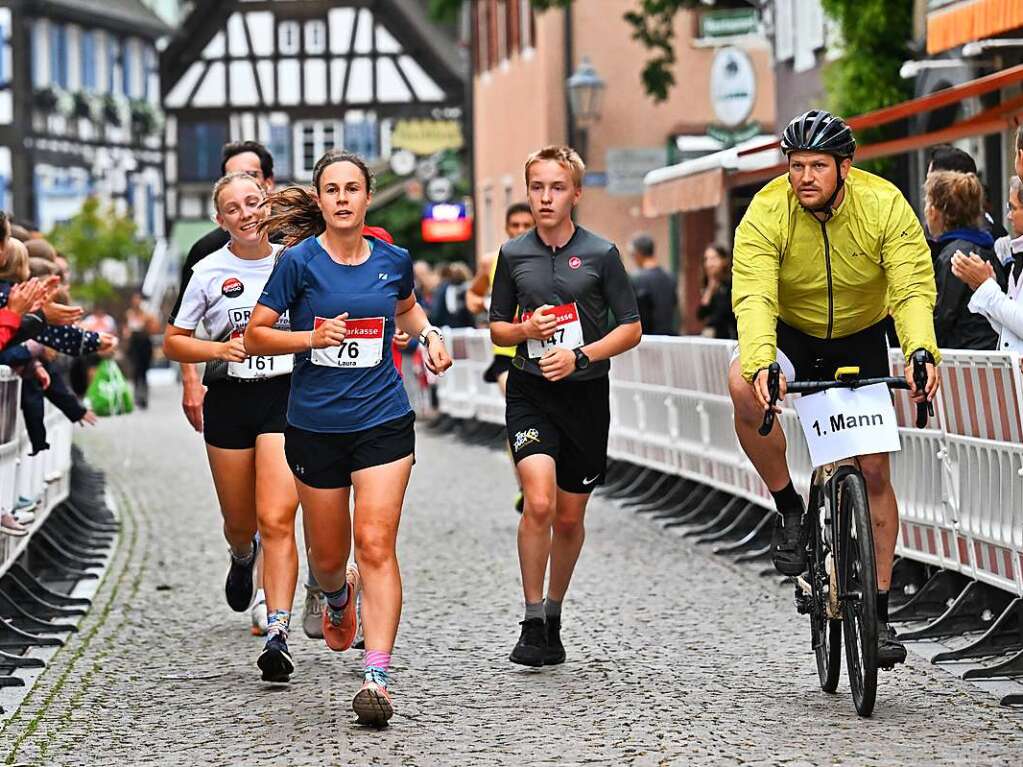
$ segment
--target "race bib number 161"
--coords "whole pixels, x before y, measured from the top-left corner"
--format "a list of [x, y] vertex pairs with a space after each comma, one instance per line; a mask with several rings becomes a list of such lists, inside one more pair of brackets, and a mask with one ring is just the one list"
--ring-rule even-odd
[[[316, 365], [339, 368], [369, 368], [378, 365], [383, 357], [385, 317], [346, 319], [346, 338], [340, 345], [311, 350], [311, 361]], [[314, 329], [320, 327], [328, 318], [316, 317], [314, 321]]]

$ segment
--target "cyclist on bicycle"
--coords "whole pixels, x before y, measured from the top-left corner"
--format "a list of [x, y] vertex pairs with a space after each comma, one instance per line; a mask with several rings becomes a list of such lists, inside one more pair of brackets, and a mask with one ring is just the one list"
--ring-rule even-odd
[[[769, 402], [767, 367], [777, 359], [782, 368], [781, 395], [785, 395], [786, 379], [831, 379], [840, 366], [858, 365], [864, 378], [891, 375], [884, 323], [891, 313], [906, 358], [927, 359], [927, 386], [919, 392], [912, 382], [912, 364], [906, 366], [914, 402], [931, 400], [939, 387], [934, 362], [939, 356], [933, 324], [936, 289], [930, 254], [921, 225], [907, 201], [893, 183], [851, 166], [856, 145], [851, 130], [841, 118], [814, 109], [792, 120], [783, 133], [781, 148], [788, 160], [789, 174], [774, 179], [756, 194], [735, 233], [732, 301], [738, 324], [738, 353], [728, 372], [738, 440], [770, 490], [778, 511], [772, 544], [772, 562], [782, 574], [795, 576], [806, 569], [806, 532], [803, 525], [804, 503], [793, 487], [786, 460], [786, 440], [779, 427], [764, 438], [757, 434]], [[868, 493], [873, 527], [878, 586], [878, 663], [886, 668], [905, 661], [906, 652], [888, 623], [888, 592], [899, 524], [887, 453], [858, 456]]]

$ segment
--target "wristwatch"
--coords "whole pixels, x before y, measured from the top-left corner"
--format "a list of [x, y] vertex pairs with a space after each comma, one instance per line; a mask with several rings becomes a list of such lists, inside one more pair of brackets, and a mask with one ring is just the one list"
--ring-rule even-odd
[[589, 367], [591, 361], [587, 355], [583, 352], [581, 348], [574, 349], [575, 359], [575, 368], [580, 371], [585, 370]]
[[428, 336], [432, 333], [436, 333], [439, 339], [443, 342], [443, 337], [440, 328], [431, 324], [427, 324], [420, 333], [418, 337], [419, 342], [425, 346], [428, 342]]

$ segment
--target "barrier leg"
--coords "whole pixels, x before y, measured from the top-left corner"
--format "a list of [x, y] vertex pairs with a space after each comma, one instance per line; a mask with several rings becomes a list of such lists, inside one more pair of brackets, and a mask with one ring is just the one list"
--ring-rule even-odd
[[76, 616], [86, 614], [85, 605], [65, 605], [53, 602], [33, 592], [17, 581], [12, 579], [9, 583], [5, 583], [5, 591], [14, 602], [35, 616], [44, 618]]
[[1023, 650], [1021, 650], [1003, 662], [985, 668], [975, 669], [971, 669], [965, 672], [963, 676], [963, 680], [978, 679], [1005, 678], [1012, 678], [1023, 677]]
[[108, 549], [115, 539], [115, 535], [107, 534], [100, 535], [90, 533], [69, 523], [63, 515], [51, 513], [47, 521], [47, 529], [61, 545], [71, 545], [101, 551]]
[[21, 607], [5, 594], [0, 591], [0, 617], [8, 620], [17, 628], [34, 633], [75, 633], [78, 629], [72, 624], [64, 624], [40, 619]]
[[632, 509], [646, 504], [655, 499], [663, 497], [665, 488], [678, 479], [672, 475], [664, 474], [654, 482], [647, 491], [636, 497], [626, 500], [621, 504], [623, 508]]
[[958, 649], [939, 653], [932, 658], [932, 663], [937, 663], [1003, 654], [1023, 649], [1023, 598], [1016, 598], [1009, 604], [998, 618], [982, 636], [972, 643]]
[[741, 552], [745, 549], [758, 550], [769, 543], [772, 530], [772, 520], [774, 512], [760, 508], [761, 515], [753, 528], [746, 535], [731, 543], [713, 548], [713, 553], [722, 555]]
[[617, 480], [612, 483], [605, 483], [597, 492], [606, 497], [610, 497], [614, 493], [632, 483], [634, 479], [642, 474], [646, 470], [641, 465], [628, 463]]
[[662, 475], [656, 469], [643, 468], [633, 481], [620, 489], [610, 493], [606, 493], [604, 497], [618, 500], [623, 499], [630, 498], [636, 494], [645, 492], [648, 487]]
[[683, 537], [690, 537], [697, 536], [714, 531], [723, 526], [727, 526], [734, 513], [735, 509], [740, 507], [743, 502], [741, 498], [731, 497], [718, 511], [718, 513], [709, 520], [691, 527], [683, 533]]
[[726, 493], [711, 488], [691, 510], [681, 516], [664, 523], [662, 527], [667, 528], [680, 527], [705, 521], [715, 516], [720, 508], [720, 504], [728, 497]]
[[1002, 613], [1013, 599], [1010, 593], [979, 582], [975, 581], [967, 585], [948, 609], [938, 618], [923, 628], [907, 632], [900, 632], [899, 637], [906, 640], [932, 638], [970, 632], [982, 631], [990, 627], [993, 620]]
[[734, 557], [733, 562], [737, 563], [755, 562], [766, 561], [770, 559], [771, 553], [770, 537], [771, 533], [769, 530], [767, 538], [767, 543], [760, 547]]
[[695, 543], [699, 544], [706, 543], [711, 543], [727, 539], [737, 533], [739, 538], [744, 537], [751, 527], [755, 525], [758, 519], [755, 505], [746, 500], [741, 507], [738, 513], [727, 526], [720, 530], [697, 538]]
[[891, 585], [889, 592], [890, 605], [893, 609], [904, 604], [925, 585], [930, 576], [929, 567], [925, 564], [906, 557], [898, 557], [895, 562], [893, 567]]
[[54, 531], [49, 529], [48, 525], [36, 532], [40, 540], [51, 546], [55, 551], [86, 561], [96, 558], [100, 560], [95, 564], [102, 564], [107, 547], [88, 546], [87, 544], [76, 542], [69, 542]]
[[944, 613], [955, 599], [970, 582], [969, 578], [957, 572], [946, 570], [939, 570], [927, 582], [916, 595], [905, 604], [890, 612], [890, 619], [895, 622], [902, 622], [936, 618]]
[[640, 514], [665, 512], [676, 507], [688, 497], [697, 485], [692, 480], [676, 478], [674, 485], [658, 499], [638, 507], [634, 507], [633, 511]]
[[29, 544], [29, 550], [33, 552], [43, 550], [47, 551], [54, 560], [75, 567], [86, 569], [93, 567], [100, 567], [104, 564], [103, 560], [87, 559], [65, 550], [55, 544], [53, 540], [44, 535], [44, 531], [40, 529], [36, 532]]
[[116, 533], [119, 529], [119, 525], [111, 513], [107, 511], [105, 516], [94, 515], [83, 509], [76, 502], [68, 501], [57, 509], [58, 513], [66, 514], [76, 525], [95, 533]]
[[71, 597], [52, 590], [40, 581], [20, 564], [16, 562], [11, 565], [6, 577], [16, 583], [23, 589], [39, 594], [52, 604], [59, 606], [82, 606], [87, 607], [92, 604], [91, 600], [83, 597]]
[[50, 636], [43, 636], [21, 630], [14, 626], [10, 621], [0, 618], [0, 648], [23, 648], [37, 646], [63, 646], [64, 642], [62, 638]]
[[47, 665], [41, 658], [12, 654], [0, 650], [0, 668], [43, 668]]
[[59, 557], [53, 555], [44, 548], [38, 546], [31, 549], [31, 553], [44, 563], [41, 570], [49, 569], [60, 574], [71, 578], [88, 579], [98, 579], [99, 574], [81, 569], [62, 561]]

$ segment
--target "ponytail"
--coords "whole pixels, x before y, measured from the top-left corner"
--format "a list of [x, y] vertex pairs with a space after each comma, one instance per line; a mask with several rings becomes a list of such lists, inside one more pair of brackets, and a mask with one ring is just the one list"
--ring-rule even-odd
[[282, 235], [285, 248], [291, 247], [308, 238], [322, 234], [326, 228], [326, 224], [311, 187], [294, 186], [282, 189], [269, 195], [263, 204], [270, 207], [271, 213], [260, 225], [261, 231]]

